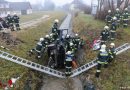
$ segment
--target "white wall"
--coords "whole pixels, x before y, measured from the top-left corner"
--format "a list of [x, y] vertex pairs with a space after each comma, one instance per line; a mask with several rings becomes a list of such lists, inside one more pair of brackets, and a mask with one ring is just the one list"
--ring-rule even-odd
[[21, 15], [21, 11], [11, 11], [11, 13], [9, 14], [14, 15], [15, 12], [17, 15]]
[[31, 14], [32, 13], [32, 9], [28, 9], [27, 12], [27, 14]]
[[1, 12], [0, 10], [0, 17], [6, 17], [9, 12], [10, 14], [10, 11]]

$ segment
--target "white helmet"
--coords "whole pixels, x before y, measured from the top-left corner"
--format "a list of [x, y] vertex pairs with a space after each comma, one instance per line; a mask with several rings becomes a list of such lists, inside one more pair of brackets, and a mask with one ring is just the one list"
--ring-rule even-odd
[[114, 15], [113, 20], [117, 20], [117, 19]]
[[116, 8], [116, 11], [119, 11], [119, 8]]
[[115, 44], [113, 43], [111, 43], [110, 46], [115, 46]]
[[106, 45], [104, 43], [102, 46], [101, 44], [101, 48], [100, 51], [106, 51]]
[[11, 12], [6, 13], [9, 15], [10, 13]]
[[47, 38], [49, 38], [49, 35], [44, 36]]
[[16, 13], [13, 14], [16, 15]]
[[51, 37], [54, 35], [51, 33], [50, 36]]
[[73, 46], [73, 43], [70, 43], [70, 46]]
[[69, 38], [71, 36], [67, 34], [66, 38]]
[[78, 35], [76, 32], [75, 36], [77, 37]]
[[44, 38], [40, 38], [40, 42], [44, 41]]
[[57, 19], [54, 20], [55, 23], [59, 23], [59, 20]]
[[104, 30], [108, 30], [109, 28], [110, 27], [106, 26], [105, 25]]
[[111, 13], [111, 10], [108, 10], [108, 13]]
[[125, 8], [125, 11], [128, 11], [128, 8]]
[[71, 51], [66, 51], [68, 52], [65, 54], [69, 55], [73, 53]]

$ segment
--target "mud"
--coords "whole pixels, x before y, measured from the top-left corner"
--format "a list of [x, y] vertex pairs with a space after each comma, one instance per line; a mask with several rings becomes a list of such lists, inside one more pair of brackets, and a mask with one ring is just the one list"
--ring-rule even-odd
[[13, 46], [17, 45], [21, 43], [25, 43], [25, 42], [17, 38], [13, 35], [9, 33], [2, 32], [1, 34], [0, 32], [0, 39], [1, 45], [3, 43], [7, 45], [13, 45]]
[[41, 89], [42, 90], [83, 90], [83, 88], [82, 83], [80, 79], [76, 77], [77, 78], [73, 78], [61, 79], [49, 77], [47, 76], [48, 77], [44, 77], [43, 82], [44, 80], [43, 85]]

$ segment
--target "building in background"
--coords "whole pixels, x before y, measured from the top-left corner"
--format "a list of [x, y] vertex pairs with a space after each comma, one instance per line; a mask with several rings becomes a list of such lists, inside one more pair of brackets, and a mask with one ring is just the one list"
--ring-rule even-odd
[[32, 8], [30, 2], [9, 2], [2, 0], [0, 0], [0, 17], [4, 17], [7, 16], [8, 13], [12, 14], [15, 13], [18, 15], [25, 15], [33, 13], [32, 12]]
[[6, 13], [10, 13], [9, 3], [7, 1], [1, 0], [0, 0], [0, 17], [4, 17], [4, 16], [8, 14]]
[[32, 12], [32, 8], [30, 2], [9, 2], [9, 6], [11, 13], [17, 13], [19, 15], [25, 15], [33, 13]]

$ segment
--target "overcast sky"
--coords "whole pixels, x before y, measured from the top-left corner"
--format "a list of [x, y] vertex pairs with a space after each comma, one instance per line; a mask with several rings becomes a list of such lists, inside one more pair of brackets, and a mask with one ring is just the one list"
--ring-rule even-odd
[[[51, 0], [58, 6], [60, 6], [73, 1], [74, 0]], [[16, 2], [14, 1], [18, 2], [25, 1], [30, 1], [32, 5], [33, 4], [40, 2], [41, 3], [45, 1], [43, 0], [8, 0], [6, 1]], [[83, 0], [85, 3], [90, 5], [91, 4], [91, 0]], [[94, 0], [94, 1], [95, 1], [96, 0]]]

